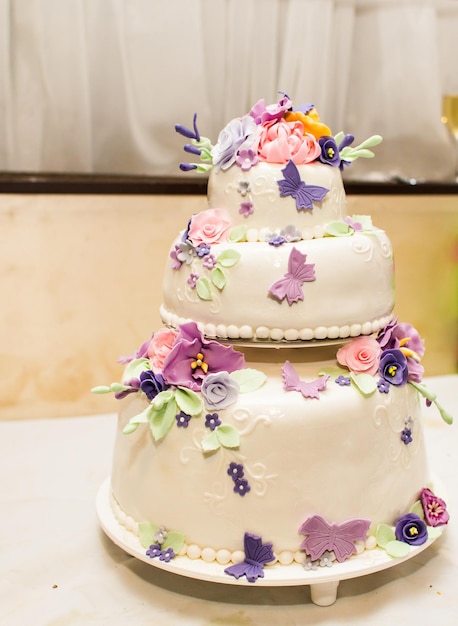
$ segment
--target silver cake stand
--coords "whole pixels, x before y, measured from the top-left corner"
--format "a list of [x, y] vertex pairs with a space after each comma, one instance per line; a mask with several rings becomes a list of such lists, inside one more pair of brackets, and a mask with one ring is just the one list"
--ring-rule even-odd
[[127, 553], [151, 566], [179, 575], [204, 581], [231, 585], [276, 587], [281, 586], [310, 586], [311, 599], [314, 604], [321, 606], [331, 606], [336, 600], [339, 581], [371, 574], [392, 567], [415, 557], [433, 543], [442, 532], [419, 547], [411, 547], [408, 556], [401, 558], [393, 558], [387, 555], [385, 551], [378, 548], [367, 550], [356, 557], [352, 557], [342, 563], [335, 563], [330, 567], [319, 567], [313, 570], [305, 570], [301, 564], [295, 562], [289, 565], [265, 565], [264, 570], [264, 578], [260, 578], [254, 583], [250, 583], [244, 577], [237, 579], [224, 573], [225, 565], [214, 562], [206, 562], [201, 559], [191, 559], [185, 556], [177, 556], [168, 563], [148, 557], [137, 536], [119, 523], [113, 512], [110, 501], [111, 488], [109, 478], [100, 487], [96, 503], [98, 516], [101, 527], [110, 539]]

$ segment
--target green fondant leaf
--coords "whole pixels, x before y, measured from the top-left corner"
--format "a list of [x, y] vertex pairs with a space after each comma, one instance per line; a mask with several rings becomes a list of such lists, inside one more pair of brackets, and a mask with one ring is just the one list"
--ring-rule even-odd
[[203, 439], [201, 443], [202, 448], [204, 452], [211, 452], [219, 449], [221, 446], [220, 442], [219, 442], [216, 430], [215, 430]]
[[425, 519], [424, 512], [424, 511], [420, 500], [417, 500], [412, 506], [409, 511], [410, 513], [414, 513], [420, 517], [421, 519]]
[[204, 277], [200, 277], [196, 283], [196, 291], [200, 299], [207, 301], [212, 300], [211, 284], [208, 278]]
[[168, 401], [161, 404], [160, 408], [156, 408], [153, 401], [152, 405], [153, 409], [150, 415], [150, 426], [154, 439], [157, 441], [163, 438], [169, 431], [175, 421], [175, 417], [178, 412], [176, 402], [172, 393], [172, 397]]
[[128, 423], [123, 430], [123, 434], [129, 434], [133, 433], [137, 429], [139, 425], [143, 423], [147, 423], [150, 419], [153, 408], [150, 403], [142, 412], [136, 415], [130, 419]]
[[416, 388], [419, 393], [428, 400], [433, 403], [434, 403], [440, 414], [443, 421], [449, 425], [453, 424], [453, 416], [450, 414], [441, 406], [437, 400], [437, 394], [428, 390], [426, 386], [421, 383], [416, 383], [409, 380], [409, 384]]
[[237, 448], [240, 444], [240, 435], [238, 430], [234, 427], [230, 425], [221, 425], [214, 430], [221, 445], [227, 448]]
[[246, 240], [246, 235], [247, 227], [244, 225], [240, 225], [236, 227], [235, 227], [230, 231], [229, 236], [229, 241], [233, 243], [244, 241]]
[[219, 290], [223, 290], [226, 284], [226, 279], [224, 273], [222, 269], [218, 267], [214, 267], [211, 273], [211, 281]]
[[377, 544], [382, 548], [386, 548], [386, 545], [396, 539], [395, 536], [394, 529], [390, 526], [386, 524], [379, 524], [376, 531], [376, 538]]
[[261, 387], [267, 379], [266, 375], [262, 372], [258, 370], [250, 368], [240, 370], [236, 370], [229, 375], [234, 381], [238, 383], [240, 393], [246, 393], [254, 391]]
[[348, 370], [343, 370], [342, 368], [334, 367], [324, 367], [319, 370], [318, 375], [320, 377], [326, 375], [330, 375], [331, 379], [335, 379], [342, 375], [348, 377], [349, 373]]
[[112, 391], [111, 386], [101, 385], [100, 386], [96, 386], [91, 389], [91, 393], [98, 394], [104, 394], [111, 393]]
[[139, 378], [141, 372], [151, 370], [150, 360], [145, 358], [141, 358], [139, 359], [135, 359], [128, 363], [124, 371], [123, 378], [125, 380], [129, 380], [133, 378]]
[[386, 544], [385, 549], [388, 555], [394, 558], [402, 558], [407, 556], [410, 552], [410, 548], [409, 544], [397, 540], [393, 540]]
[[216, 259], [217, 263], [221, 265], [222, 267], [229, 268], [235, 265], [239, 261], [240, 257], [240, 253], [234, 250], [230, 249], [221, 253]]
[[190, 389], [178, 387], [175, 393], [175, 398], [178, 408], [185, 413], [194, 417], [200, 415], [203, 409], [203, 402], [200, 396]]
[[185, 534], [175, 531], [168, 531], [165, 539], [161, 549], [165, 550], [170, 547], [177, 555], [181, 550], [185, 541]]
[[150, 522], [138, 522], [139, 539], [141, 544], [144, 548], [148, 549], [153, 543], [154, 537], [159, 527]]
[[358, 374], [350, 373], [350, 378], [361, 393], [366, 396], [370, 395], [376, 391], [377, 387], [377, 383], [376, 379], [372, 376], [368, 374]]
[[354, 232], [352, 228], [346, 223], [342, 221], [335, 221], [328, 223], [325, 229], [325, 233], [326, 235], [335, 237], [348, 236], [352, 235]]

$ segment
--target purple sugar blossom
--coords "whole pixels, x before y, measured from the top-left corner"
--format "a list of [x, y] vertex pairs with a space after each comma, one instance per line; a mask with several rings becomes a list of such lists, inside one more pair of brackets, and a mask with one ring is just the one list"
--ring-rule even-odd
[[165, 550], [161, 550], [161, 554], [159, 556], [159, 560], [169, 563], [168, 562], [176, 556], [175, 553], [171, 547], [170, 547]]
[[159, 393], [167, 389], [169, 385], [165, 382], [163, 376], [160, 374], [155, 374], [152, 370], [148, 370], [140, 373], [140, 388], [145, 394], [150, 401], [154, 399]]
[[178, 335], [173, 347], [165, 359], [162, 375], [167, 384], [186, 387], [199, 392], [207, 375], [214, 373], [223, 372], [230, 373], [237, 370], [245, 368], [245, 360], [243, 355], [235, 350], [230, 346], [224, 346], [216, 341], [204, 339], [195, 322], [189, 322], [180, 326]]
[[146, 550], [146, 555], [150, 557], [150, 558], [154, 558], [159, 557], [162, 551], [160, 544], [152, 544], [154, 545], [150, 545], [149, 549]]
[[377, 387], [379, 392], [382, 393], [389, 393], [390, 388], [390, 384], [386, 381], [383, 379], [379, 379], [377, 383]]
[[199, 258], [202, 258], [210, 253], [211, 247], [209, 244], [205, 243], [200, 243], [195, 249], [196, 253]]
[[254, 211], [252, 202], [246, 201], [248, 202], [243, 202], [240, 204], [239, 213], [245, 217], [245, 218], [249, 217]]
[[393, 385], [400, 386], [406, 384], [408, 377], [408, 373], [407, 360], [403, 353], [400, 350], [395, 349], [391, 350], [384, 350], [380, 359], [379, 372], [382, 378], [387, 382]]
[[186, 428], [188, 427], [191, 416], [182, 411], [176, 415], [176, 420], [178, 428], [179, 427]]
[[254, 166], [258, 163], [258, 159], [257, 152], [250, 148], [246, 149], [241, 149], [238, 153], [236, 159], [236, 163], [240, 166], [243, 171], [247, 171], [253, 166]]
[[227, 474], [234, 480], [243, 478], [244, 474], [243, 464], [238, 464], [234, 462], [231, 462], [227, 471]]
[[271, 245], [275, 247], [278, 247], [286, 243], [286, 239], [283, 236], [279, 235], [275, 235], [268, 241], [269, 245]]
[[396, 524], [395, 531], [396, 539], [414, 546], [422, 545], [427, 541], [428, 535], [426, 523], [417, 515], [413, 513], [408, 513], [400, 518]]
[[330, 136], [323, 136], [318, 139], [318, 142], [321, 147], [321, 153], [319, 157], [319, 160], [324, 163], [333, 166], [340, 166], [341, 160], [338, 147], [334, 138]]
[[188, 279], [187, 278], [187, 283], [190, 285], [191, 289], [195, 289], [197, 284], [198, 278], [199, 280], [199, 275], [195, 273], [191, 273]]
[[239, 495], [243, 497], [245, 494], [249, 492], [251, 488], [250, 487], [247, 480], [244, 478], [240, 479], [236, 479], [234, 482], [234, 486], [233, 491]]
[[351, 380], [350, 377], [340, 375], [335, 379], [335, 383], [336, 383], [341, 386], [348, 386], [351, 384]]
[[217, 427], [217, 426], [221, 425], [221, 421], [217, 413], [211, 413], [213, 414], [208, 414], [206, 415], [205, 426], [211, 430], [214, 431]]
[[401, 433], [401, 439], [405, 445], [407, 445], [413, 441], [411, 428], [405, 427]]
[[208, 269], [212, 269], [216, 266], [217, 260], [216, 262], [216, 257], [212, 254], [208, 254], [210, 255], [206, 256], [204, 261], [203, 262], [203, 267], [207, 268]]

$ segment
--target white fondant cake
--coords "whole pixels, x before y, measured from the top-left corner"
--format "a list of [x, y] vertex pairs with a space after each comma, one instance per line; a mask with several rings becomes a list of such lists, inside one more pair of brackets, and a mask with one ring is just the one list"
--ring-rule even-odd
[[139, 537], [147, 556], [168, 562], [171, 558], [217, 561], [228, 575], [255, 581], [269, 562], [283, 568], [294, 561], [308, 567], [345, 561], [365, 549], [380, 547], [393, 556], [404, 556], [411, 546], [425, 544], [432, 528], [449, 521], [444, 502], [430, 488], [421, 417], [421, 398], [437, 405], [445, 422], [452, 420], [422, 383], [423, 342], [413, 327], [392, 317], [394, 302], [392, 249], [388, 238], [364, 216], [346, 217], [340, 169], [359, 156], [372, 156], [368, 148], [381, 141], [375, 136], [353, 149], [351, 135], [332, 136], [311, 105], [295, 111], [286, 95], [275, 105], [256, 104], [247, 115], [228, 124], [214, 146], [199, 134], [195, 120], [193, 130], [179, 126], [176, 130], [192, 140], [185, 150], [199, 154], [204, 165], [183, 165], [182, 169], [211, 169], [207, 209], [193, 216], [172, 246], [164, 281], [164, 303], [160, 312], [167, 327], [158, 331], [129, 358], [120, 383], [94, 389], [95, 393], [115, 392], [121, 403], [111, 479], [113, 510], [119, 521]]

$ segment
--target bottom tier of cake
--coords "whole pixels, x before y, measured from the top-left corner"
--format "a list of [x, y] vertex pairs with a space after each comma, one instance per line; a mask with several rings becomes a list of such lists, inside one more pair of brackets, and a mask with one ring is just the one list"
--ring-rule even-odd
[[247, 372], [252, 372], [252, 378], [264, 376], [262, 384], [241, 382], [237, 399], [224, 408], [208, 409], [194, 416], [175, 410], [172, 423], [161, 431], [160, 420], [170, 419], [158, 404], [152, 416], [150, 403], [143, 393], [122, 400], [116, 439], [111, 484], [116, 508], [142, 528], [161, 529], [159, 533], [176, 533], [184, 537], [184, 549], [191, 558], [217, 556], [223, 562], [239, 561], [243, 552], [246, 533], [261, 537], [263, 542], [270, 542], [279, 561], [301, 560], [304, 538], [311, 538], [310, 520], [324, 524], [329, 545], [349, 528], [357, 529], [352, 541], [367, 535], [358, 530], [358, 520], [365, 520], [367, 530], [382, 524], [392, 525], [410, 509], [429, 480], [423, 435], [419, 392], [411, 385], [375, 385], [370, 393], [360, 388], [349, 377], [336, 373], [336, 346], [299, 349], [243, 348]]

